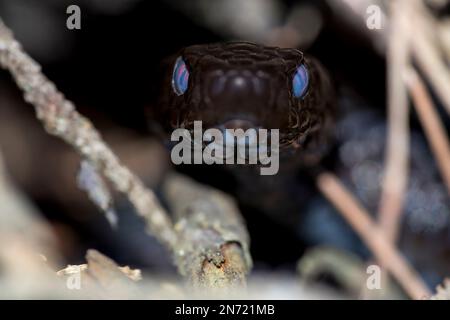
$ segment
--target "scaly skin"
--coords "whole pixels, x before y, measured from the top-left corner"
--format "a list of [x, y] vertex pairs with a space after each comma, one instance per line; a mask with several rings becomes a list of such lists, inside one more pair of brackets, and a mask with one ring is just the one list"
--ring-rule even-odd
[[[295, 151], [297, 163], [310, 165], [317, 163], [327, 148], [334, 111], [334, 95], [328, 75], [318, 61], [305, 55], [298, 50], [264, 46], [245, 42], [229, 42], [185, 47], [176, 55], [168, 60], [167, 66], [152, 116], [169, 135], [173, 129], [181, 128], [193, 129], [193, 121], [203, 121], [203, 129], [219, 127], [231, 119], [247, 120], [256, 128], [279, 129], [281, 154], [288, 149], [290, 155]], [[182, 95], [176, 95], [171, 86], [173, 66], [177, 57], [182, 57], [186, 64], [189, 72], [189, 82], [187, 91]], [[309, 89], [302, 98], [294, 97], [292, 91], [292, 80], [297, 67], [304, 63], [309, 73]], [[241, 79], [239, 85], [235, 85], [237, 77]]]

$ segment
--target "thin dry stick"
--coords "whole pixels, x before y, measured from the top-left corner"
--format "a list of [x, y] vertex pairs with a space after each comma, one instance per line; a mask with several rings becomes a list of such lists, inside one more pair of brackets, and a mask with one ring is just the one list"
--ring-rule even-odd
[[403, 25], [402, 16], [403, 9], [406, 5], [403, 0], [393, 2], [392, 6], [391, 31], [388, 38], [388, 50], [387, 55], [388, 71], [388, 131], [385, 170], [380, 203], [380, 207], [378, 216], [380, 225], [391, 242], [396, 240], [403, 208], [403, 203], [408, 176], [409, 140], [409, 112], [407, 91], [402, 78], [403, 71], [408, 62], [409, 55], [408, 50], [409, 41]]
[[11, 31], [6, 27], [0, 18], [0, 66], [10, 71], [18, 86], [24, 93], [25, 100], [34, 106], [37, 116], [49, 133], [62, 139], [74, 147], [77, 152], [107, 178], [118, 191], [125, 193], [140, 215], [144, 218], [151, 233], [170, 249], [173, 249], [176, 239], [172, 224], [166, 212], [161, 206], [153, 192], [145, 187], [143, 183], [127, 168], [121, 164], [116, 156], [106, 144], [88, 119], [79, 114], [75, 109], [74, 105], [69, 101], [56, 89], [54, 84], [41, 73], [39, 65], [23, 51], [20, 45], [14, 38]]
[[425, 132], [425, 134], [431, 146], [434, 155], [437, 161], [438, 166], [449, 193], [450, 193], [450, 146], [446, 132], [446, 131], [434, 107], [431, 97], [430, 97], [424, 84], [419, 75], [413, 69], [409, 69], [405, 76], [408, 87], [414, 103], [414, 105]]
[[414, 35], [414, 41], [411, 42], [413, 53], [421, 70], [423, 71], [438, 95], [447, 111], [450, 115], [450, 73], [448, 68], [440, 53], [436, 44], [433, 40], [437, 40], [435, 36], [436, 23], [426, 8], [421, 1], [416, 0], [411, 2], [406, 12], [410, 21], [415, 21], [406, 25], [408, 29], [408, 33]]
[[416, 299], [421, 299], [431, 295], [430, 291], [417, 273], [397, 250], [390, 240], [388, 240], [384, 233], [370, 217], [370, 215], [343, 185], [339, 181], [337, 177], [330, 173], [322, 173], [317, 180], [318, 187], [325, 196], [338, 210], [345, 219], [353, 228], [358, 234], [372, 252], [376, 258], [397, 280], [411, 298]]

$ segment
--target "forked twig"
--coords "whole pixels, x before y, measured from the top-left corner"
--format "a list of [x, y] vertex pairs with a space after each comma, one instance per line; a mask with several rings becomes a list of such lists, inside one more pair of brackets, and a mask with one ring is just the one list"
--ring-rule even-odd
[[317, 184], [320, 190], [324, 195], [338, 210], [345, 219], [357, 233], [372, 252], [376, 258], [395, 278], [404, 289], [409, 296], [414, 299], [420, 299], [430, 296], [430, 291], [417, 273], [402, 255], [397, 250], [390, 240], [386, 236], [382, 230], [372, 219], [369, 214], [347, 189], [341, 184], [337, 177], [330, 173], [322, 173], [317, 179]]
[[[40, 71], [40, 66], [22, 50], [21, 46], [13, 37], [11, 32], [0, 19], [0, 67], [9, 70], [20, 89], [24, 92], [25, 100], [34, 106], [38, 118], [43, 124], [47, 132], [60, 138], [68, 143], [96, 170], [104, 175], [117, 190], [125, 194], [145, 221], [151, 235], [155, 236], [173, 255], [181, 273], [186, 274], [185, 269], [200, 276], [190, 278], [194, 284], [208, 286], [236, 284], [245, 284], [245, 277], [251, 266], [246, 229], [238, 209], [220, 194], [211, 192], [211, 197], [188, 198], [186, 201], [202, 199], [202, 203], [220, 209], [220, 221], [212, 214], [207, 215], [199, 211], [192, 215], [189, 210], [181, 212], [181, 216], [177, 216], [177, 227], [173, 226], [171, 219], [156, 197], [152, 190], [145, 187], [141, 180], [119, 161], [117, 157], [104, 141], [88, 119], [79, 114], [72, 103], [66, 99]], [[216, 271], [219, 267], [209, 268], [210, 255], [215, 253], [217, 249], [224, 261], [216, 263], [225, 271], [225, 275]], [[181, 252], [187, 248], [192, 248], [184, 257]], [[185, 204], [195, 208], [198, 202]], [[206, 219], [199, 222], [199, 216]], [[180, 220], [185, 222], [181, 228]], [[210, 194], [202, 191], [202, 195]], [[206, 239], [203, 243], [199, 238]]]

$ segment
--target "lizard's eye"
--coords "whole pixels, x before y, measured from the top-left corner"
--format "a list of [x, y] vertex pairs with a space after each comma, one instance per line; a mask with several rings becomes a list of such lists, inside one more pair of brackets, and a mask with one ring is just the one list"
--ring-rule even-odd
[[189, 73], [186, 64], [182, 58], [183, 57], [178, 57], [175, 63], [173, 71], [172, 80], [172, 86], [174, 91], [177, 95], [181, 95], [184, 94], [188, 87]]
[[307, 91], [308, 88], [309, 78], [308, 72], [304, 64], [301, 64], [297, 69], [294, 75], [292, 82], [292, 88], [294, 97], [299, 98], [303, 97]]

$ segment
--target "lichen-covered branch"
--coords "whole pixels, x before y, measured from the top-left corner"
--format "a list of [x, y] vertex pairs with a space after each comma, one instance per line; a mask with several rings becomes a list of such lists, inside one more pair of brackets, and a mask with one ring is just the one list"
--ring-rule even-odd
[[175, 257], [180, 273], [188, 277], [193, 285], [202, 287], [213, 288], [227, 287], [228, 288], [239, 287], [245, 284], [245, 275], [250, 271], [251, 261], [249, 250], [249, 237], [243, 220], [235, 203], [230, 197], [219, 191], [205, 187], [185, 177], [172, 173], [165, 181], [163, 188], [165, 195], [168, 199], [176, 221], [175, 227], [178, 237], [178, 241], [176, 245]]
[[[18, 86], [24, 93], [25, 100], [34, 106], [37, 116], [49, 133], [62, 139], [71, 145], [81, 156], [91, 166], [109, 180], [115, 189], [126, 194], [138, 213], [144, 218], [151, 234], [155, 236], [174, 254], [176, 263], [181, 274], [188, 276], [192, 283], [201, 287], [231, 287], [245, 283], [246, 273], [250, 270], [251, 262], [248, 246], [249, 242], [245, 224], [232, 200], [223, 194], [189, 182], [179, 177], [169, 178], [166, 184], [169, 188], [168, 196], [176, 217], [176, 223], [174, 227], [169, 216], [161, 205], [153, 192], [145, 187], [139, 178], [122, 165], [116, 156], [103, 140], [90, 121], [77, 112], [72, 102], [68, 101], [41, 72], [39, 65], [23, 51], [20, 45], [13, 37], [11, 31], [0, 21], [0, 66], [10, 71]], [[108, 209], [103, 200], [98, 205], [102, 208]]]
[[431, 298], [431, 300], [450, 300], [450, 279], [448, 278], [446, 278], [443, 283], [436, 288], [436, 292]]
[[151, 233], [171, 250], [176, 240], [176, 236], [169, 217], [158, 201], [153, 192], [145, 187], [139, 178], [134, 175], [129, 169], [121, 164], [116, 156], [103, 140], [100, 135], [89, 120], [78, 113], [72, 103], [68, 100], [56, 89], [55, 85], [42, 74], [39, 65], [22, 50], [21, 46], [13, 37], [12, 32], [0, 21], [0, 67], [9, 70], [20, 89], [24, 92], [24, 99], [34, 106], [38, 118], [43, 124], [47, 132], [60, 138], [72, 145], [79, 154], [108, 179], [117, 190], [126, 194], [138, 213], [144, 218]]

